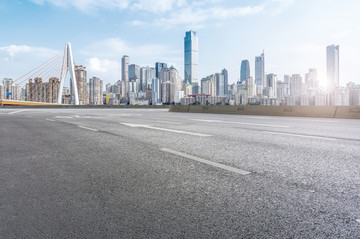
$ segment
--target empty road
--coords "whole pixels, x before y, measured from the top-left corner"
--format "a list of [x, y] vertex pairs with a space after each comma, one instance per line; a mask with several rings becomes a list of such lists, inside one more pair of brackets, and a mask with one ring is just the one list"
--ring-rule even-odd
[[207, 114], [171, 113], [164, 109], [46, 109], [0, 108], [0, 238], [360, 238], [360, 120]]

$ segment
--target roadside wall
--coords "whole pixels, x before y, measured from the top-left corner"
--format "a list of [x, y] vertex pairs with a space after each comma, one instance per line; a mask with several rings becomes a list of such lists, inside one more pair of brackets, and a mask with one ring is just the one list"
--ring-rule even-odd
[[60, 105], [55, 104], [51, 105], [3, 105], [5, 106], [0, 105], [0, 108], [70, 108], [89, 109], [93, 108], [96, 109], [100, 109], [119, 108], [125, 109], [136, 108], [149, 108], [153, 109], [158, 108], [169, 108], [169, 106], [167, 105]]
[[306, 117], [336, 118], [360, 119], [360, 106], [240, 106], [225, 106], [203, 105], [191, 105], [187, 106], [175, 105], [171, 105], [169, 109], [170, 112], [178, 112], [201, 113], [230, 114], [249, 115], [256, 115], [279, 116]]

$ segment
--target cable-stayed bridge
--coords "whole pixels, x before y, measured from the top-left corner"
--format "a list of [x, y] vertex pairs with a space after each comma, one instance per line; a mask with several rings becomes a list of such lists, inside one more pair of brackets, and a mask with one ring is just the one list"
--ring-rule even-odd
[[0, 90], [0, 103], [3, 105], [56, 105], [63, 104], [63, 91], [64, 83], [68, 73], [70, 76], [70, 85], [71, 103], [75, 105], [79, 105], [79, 99], [76, 81], [75, 71], [75, 67], [70, 43], [66, 43], [64, 51], [59, 53], [50, 59], [15, 80], [8, 79], [4, 79], [4, 83]]

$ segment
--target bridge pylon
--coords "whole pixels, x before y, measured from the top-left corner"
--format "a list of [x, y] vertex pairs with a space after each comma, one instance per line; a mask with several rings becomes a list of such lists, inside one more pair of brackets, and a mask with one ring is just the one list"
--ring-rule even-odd
[[62, 69], [60, 79], [60, 84], [58, 92], [58, 98], [57, 102], [58, 104], [62, 104], [62, 97], [64, 82], [67, 74], [69, 71], [70, 77], [70, 82], [72, 86], [73, 92], [69, 92], [74, 95], [74, 103], [75, 105], [79, 105], [79, 99], [76, 80], [75, 71], [75, 67], [73, 58], [72, 54], [71, 45], [68, 41], [65, 46], [65, 50], [63, 60]]

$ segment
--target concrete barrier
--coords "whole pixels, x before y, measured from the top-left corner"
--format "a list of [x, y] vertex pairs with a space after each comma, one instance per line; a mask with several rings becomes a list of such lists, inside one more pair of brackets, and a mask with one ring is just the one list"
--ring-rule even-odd
[[339, 106], [337, 107], [336, 108], [336, 112], [334, 118], [339, 118], [356, 119], [360, 119], [360, 107], [358, 106]]
[[240, 105], [236, 106], [226, 106], [204, 105], [193, 105], [185, 106], [175, 105], [171, 105], [169, 109], [170, 112], [178, 112], [201, 113], [228, 114], [251, 115], [281, 116], [302, 117], [310, 117], [333, 118], [343, 118], [360, 119], [360, 107], [358, 106], [349, 107], [343, 106], [244, 106]]

